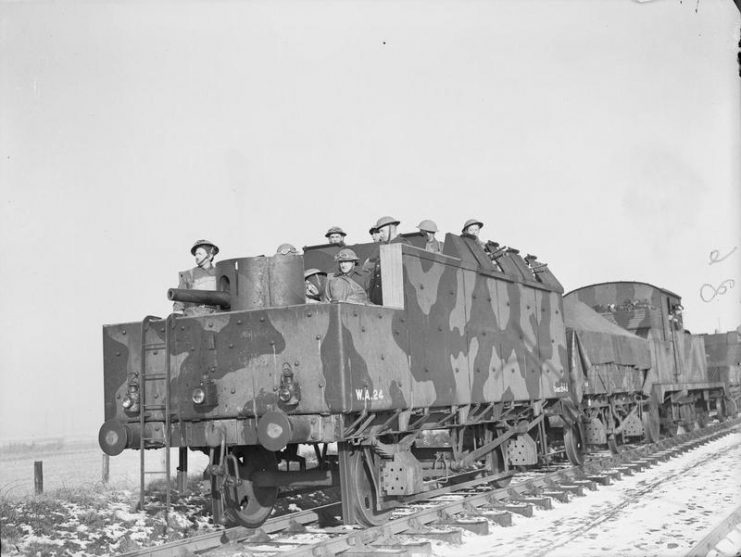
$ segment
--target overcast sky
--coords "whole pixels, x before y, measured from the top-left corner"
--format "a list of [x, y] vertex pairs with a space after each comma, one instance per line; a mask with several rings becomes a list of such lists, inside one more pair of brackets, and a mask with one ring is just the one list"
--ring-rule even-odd
[[[102, 325], [169, 313], [166, 289], [177, 284], [177, 271], [193, 266], [188, 249], [197, 238], [209, 238], [220, 246], [222, 258], [272, 253], [282, 241], [300, 246], [321, 243], [329, 225], [343, 226], [350, 242], [368, 241], [367, 229], [380, 215], [395, 215], [409, 232], [424, 218], [433, 218], [443, 230], [457, 232], [468, 217], [484, 220], [483, 236], [541, 256], [568, 290], [595, 282], [639, 279], [683, 295], [686, 327], [697, 333], [741, 325], [741, 99], [738, 72], [739, 12], [731, 0], [633, 0], [284, 1], [204, 2], [0, 2], [0, 439], [70, 435], [95, 437], [103, 418]], [[726, 294], [712, 295], [724, 283]]]

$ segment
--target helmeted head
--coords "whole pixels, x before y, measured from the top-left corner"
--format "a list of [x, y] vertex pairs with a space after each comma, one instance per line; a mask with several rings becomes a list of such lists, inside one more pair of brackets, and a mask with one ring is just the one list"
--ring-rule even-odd
[[327, 273], [315, 268], [311, 268], [304, 271], [305, 283], [305, 293], [306, 297], [319, 301], [320, 293], [323, 289], [323, 283]]
[[213, 243], [208, 240], [203, 239], [195, 242], [191, 249], [191, 253], [195, 258], [196, 264], [200, 267], [210, 267], [214, 257], [219, 252], [219, 248]]
[[397, 236], [396, 228], [400, 223], [400, 221], [390, 216], [384, 216], [379, 218], [375, 227], [379, 231], [380, 241], [388, 242]]
[[417, 227], [422, 232], [434, 233], [438, 232], [438, 228], [435, 222], [428, 219], [426, 219], [421, 221]]
[[282, 243], [284, 244], [279, 245], [276, 251], [276, 255], [298, 255], [298, 251], [292, 244], [286, 243]]
[[326, 232], [325, 236], [330, 244], [338, 244], [343, 242], [346, 234], [341, 227], [333, 226]]
[[374, 242], [378, 242], [380, 239], [380, 234], [378, 230], [375, 226], [374, 226], [369, 229], [369, 234], [371, 235], [373, 243]]
[[480, 220], [476, 219], [468, 219], [464, 224], [462, 231], [462, 233], [471, 235], [477, 237], [480, 230], [485, 225]]
[[348, 248], [343, 248], [335, 255], [335, 259], [338, 263], [338, 267], [341, 273], [343, 274], [347, 273], [354, 268], [358, 260], [358, 256], [356, 254], [353, 250]]
[[211, 241], [205, 239], [201, 239], [196, 241], [193, 245], [191, 249], [191, 254], [194, 255], [198, 247], [202, 247], [211, 248], [212, 254], [214, 256], [219, 253], [219, 248]]

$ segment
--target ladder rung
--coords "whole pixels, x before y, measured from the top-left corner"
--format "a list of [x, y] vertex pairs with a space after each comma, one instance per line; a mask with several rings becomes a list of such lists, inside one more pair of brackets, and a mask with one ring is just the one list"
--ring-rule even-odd
[[157, 373], [153, 374], [151, 373], [149, 374], [143, 374], [142, 377], [143, 379], [148, 381], [163, 380], [167, 379], [167, 375], [164, 373]]
[[153, 404], [152, 405], [146, 404], [141, 407], [145, 410], [153, 410], [157, 409], [162, 410], [166, 409], [166, 405], [161, 404], [157, 405]]

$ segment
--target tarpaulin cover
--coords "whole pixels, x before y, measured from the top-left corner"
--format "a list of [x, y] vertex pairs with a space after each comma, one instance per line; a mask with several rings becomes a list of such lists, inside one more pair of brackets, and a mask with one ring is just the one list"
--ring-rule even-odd
[[565, 297], [564, 302], [564, 312], [567, 331], [567, 342], [569, 350], [570, 374], [572, 382], [572, 392], [578, 402], [584, 394], [631, 392], [640, 390], [644, 387], [645, 371], [651, 367], [651, 357], [649, 345], [646, 341], [604, 318], [585, 304], [572, 297]]

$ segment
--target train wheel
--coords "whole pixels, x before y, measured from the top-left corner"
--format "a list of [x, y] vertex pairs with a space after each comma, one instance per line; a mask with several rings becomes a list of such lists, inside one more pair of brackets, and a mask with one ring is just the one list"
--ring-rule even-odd
[[651, 404], [650, 403], [648, 409], [643, 411], [642, 418], [642, 424], [643, 424], [645, 440], [650, 443], [657, 443], [660, 439], [660, 423], [658, 406]]
[[240, 484], [236, 486], [224, 485], [225, 515], [232, 522], [250, 528], [256, 528], [263, 524], [272, 512], [277, 496], [278, 487], [256, 487], [249, 479], [252, 473], [259, 471], [277, 471], [277, 461], [276, 454], [256, 445], [243, 453], [239, 466]]
[[350, 458], [349, 469], [351, 470], [350, 487], [348, 495], [351, 499], [350, 503], [354, 509], [356, 519], [365, 526], [377, 526], [385, 523], [389, 518], [390, 510], [378, 511], [377, 506], [377, 495], [370, 474], [371, 463], [367, 462], [363, 451], [357, 450], [347, 458]]
[[564, 427], [564, 445], [567, 456], [570, 462], [575, 465], [580, 465], [584, 463], [584, 445], [582, 431], [580, 423], [577, 422], [570, 426], [566, 425]]

